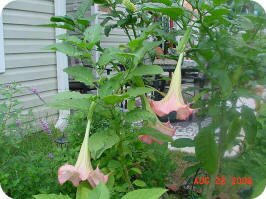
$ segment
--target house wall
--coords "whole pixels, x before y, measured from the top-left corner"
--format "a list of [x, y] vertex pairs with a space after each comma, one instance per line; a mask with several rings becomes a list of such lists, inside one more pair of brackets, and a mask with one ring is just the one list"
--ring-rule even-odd
[[[48, 103], [57, 92], [56, 53], [43, 49], [48, 45], [55, 43], [55, 30], [52, 28], [36, 26], [36, 25], [49, 23], [50, 17], [54, 15], [54, 0], [18, 0], [9, 4], [4, 8], [3, 13], [4, 44], [5, 50], [5, 57], [6, 69], [5, 73], [0, 74], [0, 84], [16, 81], [24, 87], [34, 88], [38, 89], [40, 96]], [[50, 109], [41, 102], [36, 95], [34, 95], [26, 88], [23, 93], [18, 96], [18, 99], [23, 102], [24, 112], [32, 108], [37, 117], [57, 117], [58, 111]]]

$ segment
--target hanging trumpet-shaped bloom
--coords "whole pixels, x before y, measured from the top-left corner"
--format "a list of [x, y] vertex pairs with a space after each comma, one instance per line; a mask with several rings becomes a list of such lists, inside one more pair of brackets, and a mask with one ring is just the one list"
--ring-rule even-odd
[[156, 101], [150, 100], [150, 104], [152, 109], [156, 114], [157, 115], [161, 117], [167, 115], [171, 112], [176, 112], [177, 114], [177, 119], [181, 120], [185, 120], [186, 119], [192, 114], [194, 110], [189, 107], [189, 105], [185, 104], [185, 103], [182, 96], [181, 89], [181, 65], [183, 58], [183, 53], [181, 53], [171, 82], [169, 90], [167, 94], [162, 100], [158, 101]]
[[71, 181], [74, 186], [78, 186], [81, 180], [82, 181], [86, 181], [86, 180], [90, 183], [92, 187], [96, 187], [100, 182], [102, 183], [106, 183], [108, 179], [108, 175], [104, 175], [99, 169], [98, 166], [94, 171], [91, 164], [91, 160], [89, 151], [88, 144], [89, 133], [91, 122], [92, 121], [88, 120], [86, 131], [82, 145], [75, 166], [67, 164], [60, 167], [58, 171], [58, 180], [61, 185], [67, 181]]
[[155, 142], [159, 144], [163, 144], [163, 142], [149, 135], [141, 135], [138, 137], [140, 141], [141, 140], [143, 143], [147, 144], [151, 144]]
[[[157, 130], [163, 134], [169, 136], [169, 137], [173, 137], [175, 133], [176, 129], [170, 124], [170, 122], [163, 123], [157, 118], [155, 114], [152, 110], [148, 101], [146, 97], [144, 100], [145, 102], [145, 106], [146, 110], [154, 114], [155, 118], [156, 118], [156, 122], [154, 123], [149, 123], [148, 126], [152, 128]], [[163, 142], [162, 141], [157, 139], [150, 135], [148, 135], [144, 134], [146, 135], [141, 135], [138, 137], [140, 141], [147, 144], [151, 144], [155, 142], [159, 144], [163, 144]]]

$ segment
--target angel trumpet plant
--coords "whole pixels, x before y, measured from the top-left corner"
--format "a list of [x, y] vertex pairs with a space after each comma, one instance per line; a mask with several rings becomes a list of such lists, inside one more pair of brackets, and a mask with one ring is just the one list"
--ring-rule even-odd
[[108, 175], [104, 175], [100, 170], [98, 166], [94, 171], [91, 164], [91, 160], [88, 145], [89, 134], [92, 118], [92, 114], [95, 106], [95, 102], [91, 102], [90, 108], [88, 116], [88, 121], [84, 138], [75, 166], [67, 164], [64, 165], [59, 168], [58, 173], [58, 180], [61, 185], [67, 181], [71, 181], [73, 185], [77, 187], [80, 183], [82, 181], [87, 181], [90, 183], [91, 187], [95, 187], [100, 183], [106, 183], [108, 180]]
[[167, 115], [171, 112], [175, 111], [177, 114], [177, 119], [181, 120], [185, 120], [192, 114], [194, 110], [189, 107], [189, 105], [185, 104], [181, 91], [182, 91], [181, 86], [181, 66], [183, 59], [184, 55], [183, 51], [179, 57], [179, 59], [172, 79], [171, 82], [169, 90], [167, 94], [162, 100], [158, 101], [150, 100], [150, 104], [152, 109], [156, 114], [157, 115], [161, 117]]

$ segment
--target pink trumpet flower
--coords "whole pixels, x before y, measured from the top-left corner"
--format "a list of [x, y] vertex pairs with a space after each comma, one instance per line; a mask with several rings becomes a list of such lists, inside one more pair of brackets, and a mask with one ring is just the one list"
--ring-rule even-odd
[[188, 104], [185, 104], [181, 91], [182, 91], [181, 86], [181, 65], [183, 58], [183, 53], [181, 53], [171, 82], [169, 90], [167, 94], [162, 100], [158, 101], [156, 101], [150, 100], [150, 105], [152, 109], [156, 114], [157, 115], [161, 117], [167, 115], [171, 112], [175, 111], [177, 114], [177, 119], [182, 120], [186, 120], [194, 111], [194, 109], [191, 109]]
[[71, 181], [73, 185], [77, 187], [79, 185], [80, 181], [88, 181], [92, 187], [96, 187], [100, 182], [105, 184], [108, 180], [108, 175], [104, 175], [100, 170], [98, 167], [94, 170], [93, 170], [90, 159], [90, 155], [88, 145], [89, 131], [90, 125], [90, 121], [88, 121], [88, 124], [85, 135], [79, 154], [77, 161], [75, 165], [75, 166], [67, 164], [60, 167], [58, 171], [58, 180], [60, 184], [64, 184], [67, 181]]
[[137, 138], [139, 138], [139, 140], [146, 144], [150, 144], [149, 145], [155, 142], [159, 144], [163, 144], [163, 142], [149, 135], [141, 135]]
[[[152, 110], [148, 101], [146, 97], [145, 99], [145, 104], [146, 110], [147, 110], [153, 114], [155, 115], [156, 120], [155, 124], [151, 123], [148, 124], [148, 126], [157, 130], [163, 134], [164, 134], [171, 137], [174, 136], [176, 129], [169, 123], [171, 122], [163, 123], [160, 121], [159, 120], [155, 114]], [[163, 144], [163, 141], [157, 139], [150, 135], [148, 135], [144, 134], [146, 135], [141, 135], [138, 137], [140, 141], [147, 144], [151, 144], [155, 142], [159, 144]]]

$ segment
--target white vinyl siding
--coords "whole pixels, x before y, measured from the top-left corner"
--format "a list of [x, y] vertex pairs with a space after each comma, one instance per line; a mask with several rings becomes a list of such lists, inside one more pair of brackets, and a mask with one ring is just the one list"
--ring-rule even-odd
[[[48, 103], [57, 92], [57, 78], [56, 55], [55, 53], [45, 49], [48, 45], [55, 43], [55, 31], [53, 28], [37, 26], [37, 25], [50, 23], [49, 22], [50, 17], [54, 15], [54, 0], [17, 0], [7, 5], [3, 11], [3, 24], [5, 56], [5, 73], [0, 74], [0, 84], [3, 84], [16, 81], [23, 86], [27, 87], [36, 88], [40, 92], [40, 96]], [[23, 103], [24, 112], [32, 108], [34, 113], [39, 117], [57, 117], [57, 111], [50, 109], [39, 100], [37, 96], [27, 90], [17, 98]]]

